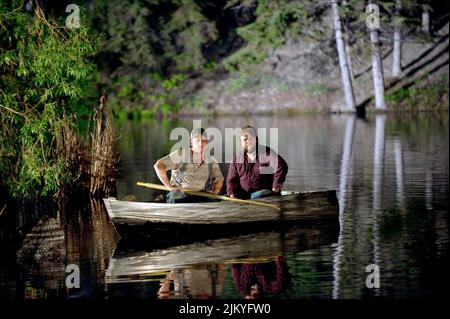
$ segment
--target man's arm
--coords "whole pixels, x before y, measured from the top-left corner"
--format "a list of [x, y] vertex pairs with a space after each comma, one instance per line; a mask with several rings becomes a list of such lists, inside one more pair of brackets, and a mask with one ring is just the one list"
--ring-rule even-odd
[[276, 157], [276, 168], [274, 174], [273, 182], [272, 187], [272, 191], [277, 193], [281, 191], [284, 182], [287, 174], [288, 172], [288, 166], [286, 162], [280, 155], [276, 154], [275, 153], [274, 157]]
[[219, 194], [223, 186], [223, 179], [217, 179], [214, 183], [212, 191], [215, 194]]
[[229, 169], [226, 182], [227, 186], [227, 194], [231, 197], [237, 197], [238, 195], [238, 191], [240, 188], [240, 180], [236, 165], [235, 157], [233, 157], [232, 163], [230, 163]]
[[224, 178], [222, 173], [220, 167], [217, 162], [214, 162], [213, 166], [212, 164], [214, 182], [213, 185], [212, 189], [211, 191], [215, 194], [219, 194], [222, 189], [224, 182]]
[[156, 173], [161, 182], [171, 191], [177, 189], [179, 189], [178, 188], [171, 185], [167, 174], [167, 170], [165, 165], [164, 164], [161, 160], [159, 160], [155, 163], [154, 168]]

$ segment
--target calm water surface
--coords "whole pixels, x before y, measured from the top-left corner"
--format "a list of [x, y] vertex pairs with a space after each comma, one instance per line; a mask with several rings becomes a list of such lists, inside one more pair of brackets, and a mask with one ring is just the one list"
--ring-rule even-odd
[[[350, 116], [234, 117], [203, 119], [204, 127], [233, 128], [249, 124], [257, 127], [278, 128], [279, 139], [278, 150], [290, 166], [284, 190], [303, 191], [337, 189], [340, 203], [339, 226], [322, 223], [302, 225], [287, 229], [193, 243], [171, 243], [170, 238], [160, 245], [129, 242], [115, 233], [101, 203], [95, 202], [82, 209], [75, 209], [69, 204], [66, 210], [47, 215], [39, 211], [19, 212], [12, 222], [16, 229], [27, 235], [18, 252], [2, 246], [3, 257], [0, 263], [0, 293], [2, 297], [21, 298], [243, 298], [263, 296], [271, 298], [367, 298], [448, 297], [449, 222], [448, 218], [449, 170], [449, 132], [448, 113], [412, 115], [373, 115], [364, 120]], [[168, 140], [171, 130], [176, 127], [192, 128], [192, 118], [174, 121], [125, 122], [117, 125], [123, 128], [119, 146], [121, 156], [118, 198], [133, 194], [141, 201], [150, 201], [158, 194], [135, 185], [137, 181], [158, 182], [152, 167], [157, 159], [167, 154], [175, 141]], [[68, 290], [65, 286], [66, 268], [70, 264], [80, 265], [80, 288]], [[372, 264], [379, 266], [380, 287], [372, 290], [366, 286], [366, 267]], [[225, 175], [228, 168], [224, 163], [222, 170]]]

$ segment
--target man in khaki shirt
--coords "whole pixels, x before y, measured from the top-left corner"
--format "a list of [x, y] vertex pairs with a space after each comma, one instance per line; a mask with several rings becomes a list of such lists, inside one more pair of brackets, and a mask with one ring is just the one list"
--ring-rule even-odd
[[[167, 195], [167, 203], [185, 203], [192, 202], [207, 201], [205, 197], [191, 196], [186, 195], [182, 190], [201, 191], [206, 191], [217, 194], [221, 191], [224, 179], [219, 166], [215, 158], [204, 153], [208, 142], [206, 131], [202, 128], [191, 131], [191, 146], [190, 150], [180, 150], [173, 152], [158, 160], [154, 166], [157, 176], [161, 181], [170, 191]], [[170, 181], [167, 174], [167, 170], [171, 170], [171, 176]]]

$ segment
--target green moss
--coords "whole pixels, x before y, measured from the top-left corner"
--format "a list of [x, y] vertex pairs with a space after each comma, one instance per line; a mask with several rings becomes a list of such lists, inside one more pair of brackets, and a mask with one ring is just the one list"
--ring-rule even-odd
[[289, 37], [295, 38], [299, 38], [306, 26], [311, 26], [318, 12], [322, 10], [320, 7], [314, 5], [314, 1], [310, 0], [302, 1], [292, 1], [288, 0], [268, 1], [259, 1], [255, 13], [257, 18], [254, 22], [237, 29], [237, 33], [248, 43], [242, 48], [227, 58], [224, 62], [225, 68], [229, 71], [246, 71], [252, 68], [266, 59], [270, 50], [280, 47], [286, 43]]
[[330, 93], [334, 91], [335, 90], [331, 88], [322, 84], [308, 84], [310, 85], [306, 85], [303, 89], [306, 93], [309, 93], [316, 96]]
[[257, 88], [260, 83], [260, 79], [258, 77], [254, 77], [250, 75], [245, 74], [241, 74], [229, 81], [229, 83], [228, 88], [230, 92], [237, 92], [245, 90], [250, 90], [256, 88]]
[[241, 73], [229, 81], [228, 89], [230, 92], [249, 91], [258, 89], [263, 88], [272, 88], [279, 92], [287, 91], [294, 88], [293, 84], [288, 83], [279, 78], [274, 75], [270, 75], [268, 74], [255, 76], [255, 75]]
[[449, 78], [447, 73], [433, 82], [429, 82], [424, 85], [417, 84], [406, 88], [401, 88], [394, 92], [386, 95], [386, 102], [388, 102], [390, 107], [396, 108], [421, 109], [419, 110], [428, 109], [433, 109], [448, 108], [449, 84]]

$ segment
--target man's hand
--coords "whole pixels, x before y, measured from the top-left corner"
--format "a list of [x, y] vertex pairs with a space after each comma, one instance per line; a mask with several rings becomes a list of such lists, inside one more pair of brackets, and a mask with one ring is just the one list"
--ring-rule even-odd
[[168, 191], [178, 191], [182, 192], [183, 191], [182, 188], [178, 187], [179, 186], [169, 185], [169, 187], [166, 187], [170, 190]]
[[272, 192], [277, 193], [279, 193], [281, 190], [282, 189], [276, 188], [272, 188]]
[[166, 168], [164, 164], [161, 160], [159, 160], [155, 163], [154, 168], [156, 173], [158, 177], [165, 187], [170, 191], [172, 191], [175, 186], [171, 185], [168, 177]]

